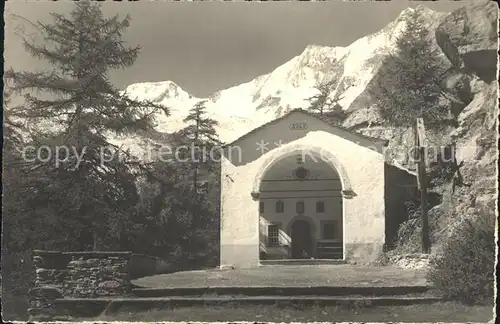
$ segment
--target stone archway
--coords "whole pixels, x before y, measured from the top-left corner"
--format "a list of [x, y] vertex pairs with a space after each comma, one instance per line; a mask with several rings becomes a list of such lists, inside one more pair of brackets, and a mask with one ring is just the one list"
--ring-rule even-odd
[[[293, 155], [304, 152], [323, 161], [321, 170], [335, 169], [336, 185], [331, 191], [330, 198], [335, 193], [339, 208], [339, 224], [323, 219], [318, 226], [318, 236], [332, 236], [323, 233], [339, 232], [342, 240], [342, 259], [363, 260], [373, 261], [381, 253], [385, 236], [385, 196], [384, 157], [380, 149], [382, 143], [348, 131], [328, 125], [317, 119], [302, 113], [297, 112], [257, 128], [227, 146], [221, 159], [221, 203], [220, 258], [222, 264], [233, 264], [239, 267], [253, 267], [260, 264], [259, 257], [261, 246], [262, 228], [268, 226], [267, 237], [275, 237], [270, 241], [275, 242], [287, 224], [279, 218], [265, 220], [273, 221], [270, 225], [260, 221], [264, 215], [258, 211], [262, 201], [264, 210], [282, 210], [282, 206], [275, 201], [283, 199], [288, 222], [291, 216], [299, 215], [316, 217], [318, 213], [309, 215], [309, 210], [324, 209], [319, 201], [304, 201], [306, 212], [290, 215], [296, 208], [288, 201], [273, 193], [278, 189], [268, 180], [277, 180], [281, 177], [311, 179], [315, 178], [313, 170], [309, 168], [306, 177], [302, 171], [299, 176], [297, 163], [292, 173], [272, 173], [271, 178], [265, 178], [270, 170], [276, 170], [290, 164], [280, 162], [282, 158], [293, 160]], [[292, 125], [305, 123], [308, 129], [291, 129]], [[267, 181], [261, 191], [260, 185], [263, 179]], [[295, 185], [289, 189], [299, 189]], [[329, 205], [326, 200], [324, 206]]]
[[[343, 200], [349, 197], [344, 193], [353, 191], [348, 177], [344, 169], [334, 154], [319, 147], [297, 144], [291, 144], [269, 152], [269, 156], [264, 158], [256, 174], [252, 189], [252, 198], [259, 201], [259, 205], [262, 209], [259, 213], [259, 234], [261, 259], [267, 259], [298, 258], [297, 248], [306, 251], [307, 258], [336, 259], [344, 259], [344, 236], [343, 232], [344, 216]], [[290, 165], [297, 155], [304, 157], [298, 159], [316, 171], [316, 177], [307, 177], [303, 180], [299, 177], [283, 179], [283, 170], [290, 170]], [[335, 227], [335, 237], [326, 236], [326, 226], [331, 234], [331, 226]], [[334, 247], [338, 253], [330, 257], [324, 252]], [[282, 208], [283, 199], [287, 206], [283, 212]], [[302, 208], [298, 209], [298, 203], [302, 203]], [[320, 254], [315, 253], [320, 246]], [[320, 201], [322, 208], [317, 207]], [[325, 210], [325, 201], [328, 206]]]
[[355, 195], [348, 175], [345, 169], [333, 153], [318, 146], [313, 146], [300, 143], [293, 143], [279, 147], [268, 153], [269, 155], [262, 163], [254, 179], [251, 193], [254, 199], [258, 199], [258, 195], [261, 182], [265, 174], [278, 162], [284, 158], [295, 155], [298, 153], [306, 154], [322, 160], [330, 165], [339, 175], [342, 184], [343, 192], [345, 196]]

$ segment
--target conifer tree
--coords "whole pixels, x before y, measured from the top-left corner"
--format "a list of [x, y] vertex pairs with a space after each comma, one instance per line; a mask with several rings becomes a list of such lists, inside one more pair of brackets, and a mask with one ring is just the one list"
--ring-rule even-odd
[[184, 120], [188, 125], [182, 132], [186, 142], [191, 146], [190, 164], [193, 172], [192, 186], [193, 194], [193, 225], [199, 221], [200, 205], [200, 200], [198, 194], [199, 184], [199, 174], [201, 169], [207, 173], [213, 170], [215, 163], [218, 158], [216, 148], [220, 144], [215, 127], [219, 123], [208, 117], [206, 111], [206, 101], [199, 101], [192, 107]]
[[333, 125], [339, 125], [347, 116], [338, 101], [342, 99], [335, 96], [335, 98], [330, 98], [332, 92], [332, 88], [334, 81], [326, 82], [319, 84], [317, 88], [319, 92], [315, 95], [307, 99], [310, 103], [310, 105], [307, 110], [323, 120]]
[[3, 166], [8, 165], [15, 162], [13, 159], [11, 162], [10, 158], [14, 158], [14, 156], [18, 156], [17, 151], [22, 145], [22, 127], [21, 123], [17, 122], [13, 119], [13, 115], [17, 109], [12, 107], [9, 107], [11, 102], [10, 98], [11, 94], [8, 88], [4, 86], [3, 99], [3, 135], [4, 139], [3, 144], [3, 153], [13, 155], [6, 161], [4, 155]]
[[315, 95], [307, 99], [310, 103], [308, 110], [309, 111], [320, 116], [323, 116], [324, 112], [329, 108], [332, 103], [329, 97], [331, 93], [332, 84], [329, 82], [318, 84], [317, 89], [319, 92]]
[[[98, 3], [80, 0], [69, 16], [52, 13], [53, 23], [49, 24], [38, 22], [37, 26], [42, 34], [42, 45], [30, 40], [23, 41], [25, 46], [32, 56], [48, 61], [53, 67], [50, 71], [7, 71], [6, 75], [12, 79], [12, 90], [24, 94], [25, 102], [23, 109], [15, 112], [15, 117], [25, 120], [32, 134], [31, 141], [35, 149], [45, 145], [51, 149], [51, 153], [42, 161], [32, 154], [30, 172], [38, 172], [37, 179], [46, 178], [49, 185], [39, 185], [26, 202], [33, 208], [49, 208], [61, 222], [67, 222], [62, 233], [74, 237], [90, 230], [94, 242], [81, 243], [80, 248], [97, 248], [100, 241], [112, 237], [110, 231], [120, 232], [124, 215], [137, 199], [135, 177], [126, 161], [126, 154], [106, 139], [111, 133], [124, 134], [140, 131], [150, 131], [153, 126], [155, 114], [159, 112], [168, 113], [168, 109], [152, 102], [132, 100], [113, 86], [109, 80], [109, 71], [132, 66], [139, 53], [140, 47], [129, 48], [122, 39], [123, 32], [129, 27], [130, 17], [121, 19], [117, 16], [109, 18], [104, 16]], [[66, 244], [65, 248], [75, 248]]]
[[[396, 40], [396, 52], [386, 59], [383, 77], [379, 79], [376, 89], [372, 94], [383, 118], [392, 126], [412, 128], [415, 135], [417, 118], [422, 118], [426, 129], [430, 130], [439, 131], [454, 122], [450, 112], [450, 107], [443, 103], [443, 99], [464, 104], [457, 97], [447, 92], [442, 85], [443, 79], [452, 68], [447, 68], [440, 57], [439, 48], [433, 44], [431, 32], [427, 27], [419, 8], [408, 12], [406, 19], [406, 26]], [[422, 248], [424, 253], [429, 253], [430, 249], [429, 241], [428, 222], [426, 208], [419, 208], [422, 219]], [[421, 206], [425, 207], [428, 203], [426, 199], [426, 188], [421, 190]], [[418, 151], [415, 157], [425, 160], [425, 152]], [[423, 171], [423, 180], [427, 176], [424, 162]]]
[[189, 140], [193, 142], [211, 145], [215, 145], [220, 144], [215, 128], [218, 124], [218, 122], [208, 117], [207, 118], [206, 106], [207, 100], [203, 100], [196, 103], [190, 110], [184, 121], [189, 124], [184, 131], [185, 136], [187, 136]]
[[440, 99], [446, 98], [453, 101], [460, 101], [456, 97], [446, 92], [442, 86], [442, 77], [449, 71], [443, 64], [439, 56], [439, 50], [432, 42], [429, 29], [425, 25], [421, 15], [417, 9], [409, 13], [406, 27], [396, 40], [397, 51], [386, 59], [384, 75], [379, 81], [373, 95], [384, 119], [396, 126], [414, 127], [417, 118], [422, 117], [427, 128], [438, 128], [444, 125], [446, 121], [450, 121], [450, 115], [447, 107], [443, 107]]

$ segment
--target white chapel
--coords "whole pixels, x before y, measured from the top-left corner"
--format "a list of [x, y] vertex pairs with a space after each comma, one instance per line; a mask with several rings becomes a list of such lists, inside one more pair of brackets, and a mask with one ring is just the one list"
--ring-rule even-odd
[[221, 218], [220, 249], [221, 265], [229, 265], [239, 268], [257, 267], [268, 260], [352, 260], [367, 262], [375, 260], [382, 251], [385, 240], [384, 159], [383, 151], [387, 141], [367, 137], [327, 123], [302, 110], [293, 110], [287, 114], [260, 127], [225, 145], [221, 165]]

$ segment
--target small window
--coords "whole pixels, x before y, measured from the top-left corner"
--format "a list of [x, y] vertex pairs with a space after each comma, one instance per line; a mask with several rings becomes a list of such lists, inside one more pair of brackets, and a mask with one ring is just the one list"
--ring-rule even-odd
[[284, 205], [283, 201], [277, 201], [276, 204], [276, 213], [283, 213], [284, 211]]
[[269, 225], [268, 226], [268, 246], [278, 246], [279, 244], [279, 226], [276, 224], [271, 224]]
[[264, 203], [262, 200], [259, 204], [259, 213], [262, 214], [264, 213]]
[[442, 155], [442, 157], [441, 161], [455, 161], [454, 151], [452, 146], [444, 146], [446, 147], [442, 147], [441, 150], [440, 155]]
[[325, 209], [325, 205], [323, 201], [318, 201], [316, 204], [316, 212], [319, 213], [324, 213]]
[[300, 201], [296, 203], [296, 212], [300, 214], [304, 213], [305, 209], [304, 202], [302, 201]]
[[335, 221], [331, 221], [323, 224], [323, 239], [335, 239], [336, 237], [336, 235], [337, 225]]

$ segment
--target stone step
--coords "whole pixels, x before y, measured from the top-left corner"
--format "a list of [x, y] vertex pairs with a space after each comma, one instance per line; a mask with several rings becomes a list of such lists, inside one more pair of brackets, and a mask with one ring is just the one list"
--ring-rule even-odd
[[247, 305], [276, 305], [281, 307], [285, 307], [289, 305], [312, 306], [333, 306], [337, 305], [346, 307], [353, 306], [371, 307], [378, 306], [398, 306], [418, 304], [429, 304], [441, 301], [443, 299], [431, 296], [417, 297], [389, 296], [379, 297], [353, 297], [309, 296], [242, 296], [210, 297], [170, 297], [148, 298], [86, 298], [60, 299], [56, 300], [56, 304], [59, 309], [63, 310], [66, 315], [80, 318], [85, 317], [94, 317], [100, 315], [111, 315], [122, 311], [131, 312], [142, 312], [157, 309], [166, 309], [174, 307], [188, 307], [197, 306], [204, 307], [217, 305], [231, 307]]
[[285, 287], [279, 286], [248, 286], [230, 287], [220, 286], [218, 287], [183, 287], [161, 288], [137, 288], [132, 291], [135, 296], [140, 297], [157, 297], [180, 296], [233, 296], [237, 295], [242, 296], [337, 296], [374, 296], [419, 295], [427, 293], [429, 289], [427, 286], [394, 286], [390, 287], [378, 286], [352, 286], [348, 287], [344, 286], [289, 286]]
[[322, 253], [317, 255], [317, 257], [322, 258], [326, 258], [336, 260], [342, 260], [343, 255], [335, 252], [322, 252]]
[[339, 259], [342, 260], [343, 256], [343, 252], [342, 250], [338, 251], [324, 250], [317, 250], [316, 253], [316, 257], [319, 259], [331, 259], [335, 260]]
[[347, 262], [341, 259], [342, 255], [339, 259], [290, 259], [268, 260], [260, 260], [260, 264], [263, 266], [270, 265], [331, 265], [346, 264]]
[[343, 247], [341, 246], [318, 246], [316, 249], [316, 251], [324, 250], [335, 251], [343, 251]]
[[317, 242], [316, 245], [318, 247], [338, 247], [342, 248], [343, 247], [343, 243], [339, 242]]

